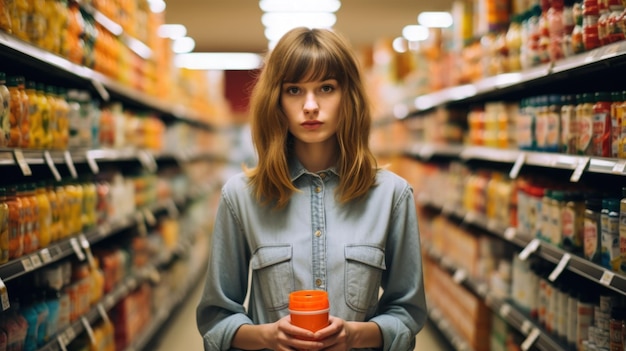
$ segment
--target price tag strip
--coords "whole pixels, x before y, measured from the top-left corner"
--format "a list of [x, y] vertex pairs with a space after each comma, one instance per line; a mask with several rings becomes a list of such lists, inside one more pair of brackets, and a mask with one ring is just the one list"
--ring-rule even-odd
[[509, 241], [513, 241], [515, 239], [517, 232], [516, 228], [514, 227], [509, 227], [505, 230], [504, 234], [504, 238]]
[[86, 238], [84, 234], [80, 234], [79, 238], [81, 246], [85, 253], [89, 264], [92, 269], [96, 269], [97, 265], [94, 257], [91, 250], [89, 241]]
[[8, 294], [8, 290], [5, 284], [1, 278], [0, 279], [0, 299], [2, 310], [3, 311], [4, 311], [10, 308], [10, 302]]
[[518, 156], [514, 164], [509, 173], [509, 177], [512, 179], [516, 179], [518, 177], [522, 167], [524, 165], [526, 158], [526, 154], [522, 152]]
[[79, 177], [78, 176], [73, 160], [69, 151], [65, 151], [64, 154], [64, 160], [72, 178], [76, 179]]
[[541, 245], [541, 244], [540, 240], [535, 238], [518, 254], [519, 258], [523, 261], [527, 260], [530, 255], [531, 254], [537, 251]]
[[67, 351], [67, 346], [69, 343], [64, 333], [62, 333], [57, 336], [57, 341], [61, 350], [63, 351]]
[[88, 165], [90, 168], [93, 174], [98, 174], [99, 172], [99, 167], [95, 158], [90, 152], [87, 152], [86, 154], [86, 158]]
[[26, 176], [30, 176], [32, 175], [32, 171], [24, 156], [22, 151], [20, 149], [16, 149], [14, 150], [13, 151], [13, 155], [17, 164], [21, 170], [23, 175]]
[[520, 346], [523, 351], [527, 351], [530, 350], [533, 345], [541, 334], [540, 330], [537, 328], [533, 328], [532, 330], [524, 341]]
[[587, 167], [590, 162], [590, 157], [585, 157], [579, 160], [579, 162], [571, 176], [570, 179], [571, 182], [578, 182], [582, 176]]
[[52, 262], [52, 257], [50, 252], [48, 248], [44, 248], [39, 253], [44, 264], [48, 264]]
[[92, 79], [91, 82], [94, 87], [104, 102], [105, 101], [109, 101], [110, 99], [110, 95], [101, 82], [95, 79]]
[[600, 283], [605, 286], [610, 286], [615, 276], [615, 273], [611, 272], [612, 271], [605, 270], [602, 275], [600, 279]]
[[70, 243], [77, 257], [80, 261], [84, 261], [86, 258], [85, 254], [84, 254], [78, 241], [77, 238], [71, 238], [70, 241]]
[[44, 154], [44, 159], [56, 181], [60, 181], [62, 178], [55, 164], [49, 151], [45, 149]]
[[555, 268], [551, 273], [548, 278], [551, 282], [554, 282], [567, 266], [571, 258], [571, 256], [569, 253], [565, 253]]
[[85, 316], [81, 317], [81, 321], [86, 331], [92, 345], [95, 345], [96, 341], [95, 337], [94, 332], [89, 322]]

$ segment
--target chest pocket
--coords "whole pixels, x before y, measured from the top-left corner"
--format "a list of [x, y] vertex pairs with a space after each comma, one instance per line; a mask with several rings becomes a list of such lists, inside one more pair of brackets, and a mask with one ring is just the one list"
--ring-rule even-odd
[[345, 269], [345, 292], [346, 303], [357, 312], [368, 312], [368, 310], [376, 306], [378, 299], [379, 289], [381, 285], [382, 274], [385, 269], [386, 271], [384, 250], [374, 246], [362, 245], [350, 245], [345, 247], [346, 268]]
[[290, 244], [284, 245], [260, 247], [253, 255], [251, 261], [251, 267], [258, 280], [258, 283], [261, 288], [257, 293], [261, 294], [265, 305], [268, 309], [273, 311], [283, 309], [288, 306], [289, 298], [289, 293], [294, 290], [294, 282], [292, 260], [292, 248]]

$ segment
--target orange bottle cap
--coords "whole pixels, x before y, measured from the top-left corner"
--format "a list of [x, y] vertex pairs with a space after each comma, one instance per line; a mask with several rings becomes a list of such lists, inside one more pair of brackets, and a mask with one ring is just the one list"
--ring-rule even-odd
[[290, 293], [289, 298], [289, 310], [292, 312], [313, 312], [318, 313], [322, 311], [328, 311], [329, 307], [328, 295], [326, 291], [318, 290], [301, 290]]

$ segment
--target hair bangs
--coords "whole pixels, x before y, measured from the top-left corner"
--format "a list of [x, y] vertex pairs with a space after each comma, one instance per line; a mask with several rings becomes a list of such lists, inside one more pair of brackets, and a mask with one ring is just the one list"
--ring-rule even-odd
[[291, 57], [284, 58], [285, 62], [290, 62], [286, 66], [283, 76], [283, 82], [292, 82], [290, 83], [303, 82], [320, 81], [330, 79], [341, 79], [336, 76], [336, 72], [340, 72], [344, 71], [342, 66], [336, 55], [321, 47], [318, 42], [312, 41], [309, 45], [301, 47], [290, 53]]

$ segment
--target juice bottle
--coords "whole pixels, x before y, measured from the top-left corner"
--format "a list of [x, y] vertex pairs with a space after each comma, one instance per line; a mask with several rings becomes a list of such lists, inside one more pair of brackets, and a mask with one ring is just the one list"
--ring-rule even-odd
[[12, 33], [20, 39], [27, 41], [28, 40], [27, 29], [28, 4], [27, 0], [13, 0], [9, 5], [9, 11], [11, 19], [11, 29]]
[[29, 134], [30, 141], [30, 145], [34, 148], [42, 149], [43, 145], [43, 128], [42, 117], [43, 105], [44, 103], [37, 94], [36, 85], [35, 81], [26, 81], [26, 92], [29, 98], [29, 114], [30, 136]]
[[579, 101], [576, 109], [577, 113], [576, 117], [578, 122], [578, 154], [583, 155], [593, 155], [593, 125], [594, 111], [593, 113], [594, 98], [591, 93], [583, 93]]
[[83, 194], [83, 198], [82, 205], [83, 203], [82, 214], [83, 212], [82, 221], [82, 230], [86, 230], [91, 229], [95, 227], [97, 222], [97, 214], [96, 210], [97, 202], [97, 196], [96, 187], [95, 183], [91, 182], [82, 182]]
[[7, 191], [6, 202], [9, 209], [9, 259], [14, 259], [23, 255], [24, 249], [24, 236], [25, 228], [24, 211], [22, 201], [17, 196], [16, 186], [11, 186]]
[[41, 93], [46, 99], [48, 103], [49, 113], [47, 123], [44, 119], [45, 143], [45, 148], [53, 148], [54, 138], [57, 128], [57, 118], [58, 114], [57, 110], [59, 107], [59, 102], [57, 97], [55, 88], [52, 86], [47, 86], [40, 89]]
[[62, 225], [61, 218], [61, 205], [60, 200], [55, 189], [51, 183], [47, 183], [45, 187], [47, 197], [49, 201], [50, 205], [51, 220], [50, 229], [50, 238], [51, 242], [55, 242], [59, 240], [61, 236]]
[[595, 92], [595, 102], [593, 106], [592, 145], [592, 155], [603, 157], [611, 157], [611, 106], [612, 102], [610, 93], [604, 92]]
[[22, 122], [23, 108], [21, 94], [19, 91], [17, 78], [12, 76], [7, 79], [7, 86], [10, 95], [9, 104], [10, 137], [8, 143], [8, 147], [20, 147], [22, 140], [21, 126]]
[[71, 234], [70, 222], [72, 214], [71, 212], [69, 196], [65, 188], [64, 184], [59, 183], [55, 185], [55, 192], [57, 196], [58, 200], [58, 209], [59, 217], [58, 221], [60, 225], [60, 228], [58, 232], [59, 236], [58, 238], [61, 239], [69, 237]]
[[37, 86], [37, 95], [41, 102], [40, 106], [41, 110], [41, 126], [42, 124], [40, 139], [41, 137], [41, 148], [45, 149], [49, 149], [52, 141], [51, 136], [50, 128], [53, 102], [49, 100], [49, 98], [46, 94], [44, 84], [40, 83]]
[[38, 234], [39, 236], [38, 227], [38, 211], [36, 199], [34, 195], [34, 191], [31, 191], [31, 187], [30, 184], [20, 184], [17, 189], [17, 195], [22, 201], [24, 205], [24, 218], [26, 223], [26, 227], [24, 235], [24, 253], [26, 254], [34, 252], [39, 247]]
[[49, 200], [45, 183], [39, 183], [36, 189], [35, 193], [38, 205], [39, 241], [39, 246], [43, 248], [48, 246], [52, 240], [52, 212], [50, 200]]
[[601, 237], [601, 210], [602, 206], [601, 199], [597, 198], [588, 198], [585, 202], [586, 207], [585, 211], [583, 247], [584, 257], [588, 260], [595, 263], [600, 263]]
[[7, 202], [6, 193], [6, 188], [0, 188], [0, 264], [8, 262], [9, 258], [9, 210]]
[[56, 105], [54, 114], [52, 117], [52, 131], [53, 139], [51, 147], [55, 149], [62, 150], [67, 149], [68, 134], [69, 132], [68, 128], [67, 114], [69, 110], [69, 106], [63, 95], [63, 90], [59, 88], [50, 87], [49, 90], [56, 100]]
[[25, 80], [23, 76], [17, 77], [18, 89], [21, 97], [22, 111], [22, 118], [20, 128], [21, 135], [21, 139], [20, 148], [32, 148], [30, 137], [30, 126], [29, 113], [30, 105], [28, 96], [25, 90]]
[[10, 121], [10, 93], [6, 84], [6, 75], [4, 72], [0, 72], [0, 147], [4, 147], [8, 146], [10, 135], [11, 128]]
[[11, 18], [9, 10], [8, 1], [10, 0], [0, 0], [0, 30], [10, 33], [11, 33]]
[[27, 0], [28, 4], [27, 21], [27, 34], [30, 42], [34, 44], [41, 47], [43, 43], [44, 39], [44, 34], [46, 30], [46, 24], [45, 19], [43, 16], [44, 12], [45, 0]]

